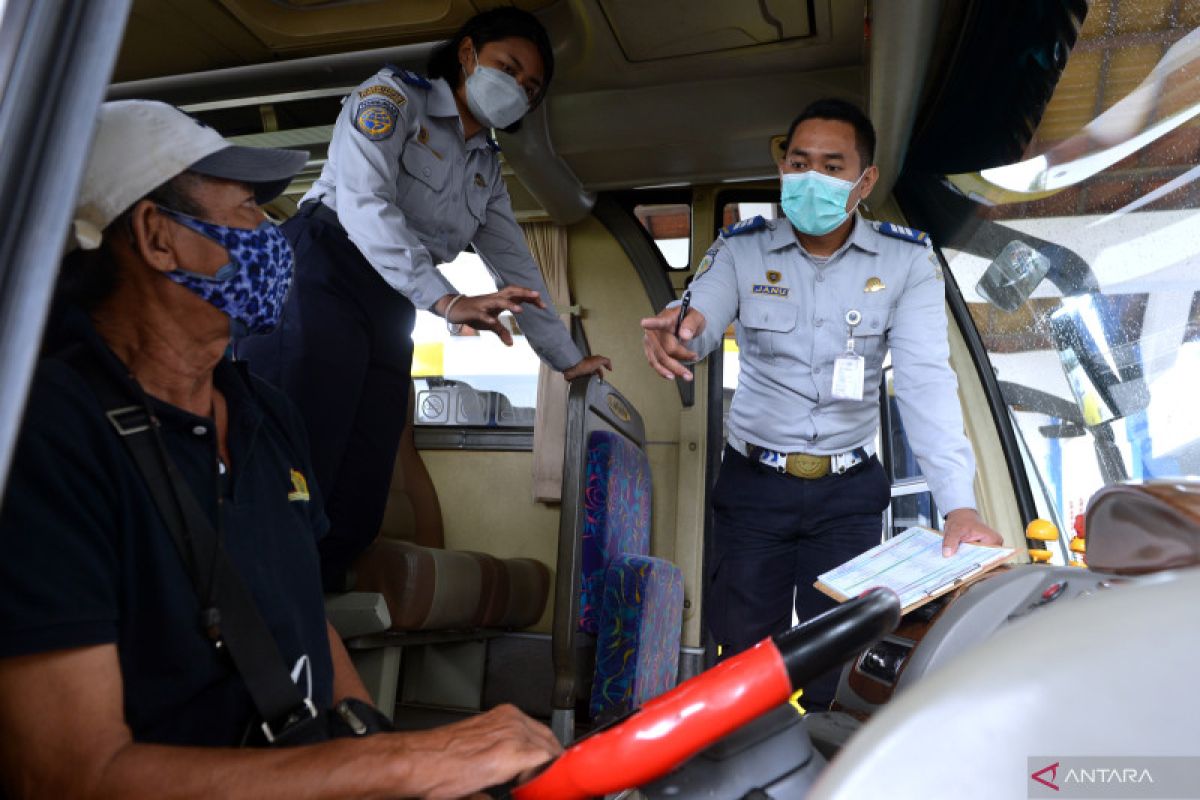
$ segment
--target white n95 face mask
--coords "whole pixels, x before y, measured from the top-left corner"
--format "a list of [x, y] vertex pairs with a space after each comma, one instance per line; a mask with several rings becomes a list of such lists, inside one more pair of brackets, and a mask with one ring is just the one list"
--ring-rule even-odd
[[491, 128], [505, 129], [521, 119], [529, 111], [529, 102], [523, 89], [514, 77], [498, 69], [481, 65], [476, 52], [476, 69], [466, 78], [466, 100], [469, 109], [478, 121]]

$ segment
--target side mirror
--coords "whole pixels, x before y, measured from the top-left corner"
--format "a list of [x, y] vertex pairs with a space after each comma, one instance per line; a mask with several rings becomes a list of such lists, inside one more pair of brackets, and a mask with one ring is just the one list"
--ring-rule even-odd
[[1019, 240], [1012, 240], [989, 265], [975, 287], [978, 293], [993, 305], [1007, 312], [1014, 312], [1029, 299], [1037, 285], [1044, 279], [1051, 266], [1050, 260], [1034, 248]]

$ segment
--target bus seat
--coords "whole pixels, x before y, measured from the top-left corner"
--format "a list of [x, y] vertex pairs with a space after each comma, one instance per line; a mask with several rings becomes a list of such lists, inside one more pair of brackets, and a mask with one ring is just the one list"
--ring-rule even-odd
[[551, 577], [549, 568], [543, 562], [530, 558], [508, 558], [497, 560], [505, 573], [509, 590], [502, 611], [492, 626], [504, 629], [519, 629], [529, 627], [541, 619], [549, 596]]
[[536, 622], [544, 610], [549, 588], [549, 570], [537, 560], [524, 558], [499, 559], [489, 554], [424, 547], [402, 540], [379, 537], [355, 564], [355, 590], [362, 592], [378, 592], [384, 596], [390, 617], [392, 630], [461, 630], [475, 628], [524, 628]]
[[354, 566], [355, 590], [382, 594], [386, 602], [393, 630], [463, 629], [481, 626], [489, 605], [494, 605], [495, 584], [499, 581], [499, 569], [486, 558], [475, 554], [424, 547], [404, 541], [380, 537], [360, 557]]
[[589, 711], [598, 723], [624, 714], [673, 687], [677, 677], [682, 607], [684, 598], [682, 572], [676, 565], [662, 559], [646, 556], [622, 554], [615, 557], [605, 573], [596, 647], [596, 666]]
[[586, 511], [582, 537], [582, 562], [580, 616], [580, 629], [594, 635], [598, 633], [601, 602], [605, 585], [605, 572], [612, 559], [621, 554], [648, 555], [651, 501], [651, 480], [648, 460], [639, 446], [620, 434], [604, 430], [591, 431], [588, 439], [584, 501]]
[[[536, 560], [525, 558], [500, 559], [489, 554], [445, 549], [444, 521], [436, 488], [415, 444], [412, 424], [402, 434], [380, 537], [359, 558], [354, 567], [354, 586], [357, 591], [376, 591], [384, 595], [392, 619], [391, 629], [401, 631], [488, 628], [524, 628], [536, 623], [544, 611], [549, 592], [550, 576], [548, 568]], [[410, 408], [416, 395], [410, 383]]]
[[[683, 599], [681, 572], [673, 563], [648, 556], [651, 525], [651, 479], [649, 462], [644, 450], [645, 432], [640, 415], [614, 388], [593, 376], [574, 380], [569, 394], [552, 645], [555, 675], [551, 720], [554, 732], [564, 744], [574, 739], [575, 701], [587, 696], [589, 681], [593, 689], [587, 708], [597, 720], [609, 718], [675, 685]], [[594, 642], [597, 655], [589, 652]]]

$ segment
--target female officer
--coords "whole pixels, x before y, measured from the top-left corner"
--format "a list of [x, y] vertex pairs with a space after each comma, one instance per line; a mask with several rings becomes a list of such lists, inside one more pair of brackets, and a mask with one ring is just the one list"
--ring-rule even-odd
[[[299, 213], [282, 226], [297, 255], [296, 276], [280, 327], [272, 334], [240, 341], [238, 351], [260, 375], [282, 387], [299, 407], [309, 430], [317, 484], [324, 494], [332, 528], [320, 545], [327, 589], [342, 589], [347, 568], [379, 532], [400, 435], [411, 411], [407, 407], [416, 307], [443, 316], [451, 327], [464, 324], [493, 331], [509, 346], [513, 338], [498, 316], [504, 310], [520, 314], [521, 326], [538, 355], [569, 379], [612, 367], [605, 356], [583, 357], [547, 299], [544, 283], [513, 213], [489, 127], [515, 131], [522, 117], [543, 99], [553, 72], [553, 54], [544, 27], [529, 13], [505, 6], [473, 17], [428, 62], [429, 79], [387, 66], [358, 87], [342, 106], [321, 177], [303, 199]], [[470, 243], [496, 277], [501, 290], [481, 296], [460, 295], [435, 267], [458, 256]]]

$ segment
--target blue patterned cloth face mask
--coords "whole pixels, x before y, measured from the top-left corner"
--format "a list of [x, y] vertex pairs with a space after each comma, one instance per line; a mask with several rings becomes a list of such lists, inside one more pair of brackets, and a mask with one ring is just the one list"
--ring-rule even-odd
[[817, 236], [829, 233], [845, 222], [849, 215], [846, 204], [850, 194], [866, 172], [853, 182], [842, 180], [810, 169], [799, 173], [785, 173], [781, 175], [781, 208], [794, 227], [805, 234]]
[[233, 228], [205, 221], [159, 205], [157, 209], [173, 220], [217, 243], [226, 249], [230, 260], [212, 276], [178, 268], [164, 274], [167, 278], [192, 292], [228, 316], [230, 320], [234, 337], [271, 332], [279, 324], [285, 301], [293, 279], [294, 255], [290, 244], [275, 224], [267, 219], [253, 229]]

